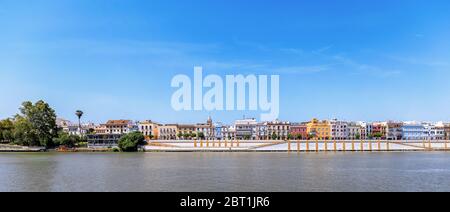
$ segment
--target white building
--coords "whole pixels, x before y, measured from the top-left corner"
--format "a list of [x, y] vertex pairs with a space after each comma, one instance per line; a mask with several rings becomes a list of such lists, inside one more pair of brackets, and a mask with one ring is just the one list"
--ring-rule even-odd
[[350, 123], [347, 125], [347, 129], [348, 135], [347, 139], [354, 140], [362, 139], [362, 127], [356, 123]]
[[348, 128], [348, 123], [344, 121], [340, 121], [336, 119], [334, 119], [330, 121], [331, 131], [331, 139], [334, 140], [343, 140], [348, 139], [349, 135]]
[[368, 139], [369, 135], [373, 134], [372, 133], [372, 130], [371, 125], [365, 122], [361, 122], [361, 121], [356, 123], [361, 129], [360, 128], [361, 134], [361, 139]]
[[92, 123], [81, 123], [81, 129], [78, 123], [74, 123], [70, 121], [62, 119], [57, 119], [57, 121], [56, 122], [58, 127], [62, 129], [62, 131], [69, 134], [70, 135], [78, 135], [76, 136], [86, 135], [89, 131], [91, 129], [95, 129], [95, 125]]
[[221, 131], [221, 136], [223, 140], [235, 140], [236, 138], [236, 130], [235, 126], [222, 126]]
[[107, 130], [106, 133], [109, 134], [127, 134], [131, 132], [138, 131], [138, 125], [134, 123], [130, 120], [110, 120], [103, 126], [105, 126]]
[[149, 120], [145, 121], [143, 121], [138, 123], [138, 127], [140, 132], [145, 136], [147, 137], [151, 137], [155, 138], [158, 136], [157, 133], [158, 128], [158, 124], [153, 122]]
[[445, 129], [443, 124], [439, 123], [435, 124], [429, 123], [408, 122], [404, 124], [402, 128], [403, 132], [403, 140], [413, 140], [417, 141], [422, 140], [444, 140], [445, 138]]
[[257, 131], [256, 126], [257, 128], [257, 123], [256, 119], [252, 118], [254, 119], [247, 119], [239, 120], [235, 121], [236, 137], [238, 139], [242, 139], [240, 140], [247, 139], [256, 140], [257, 138]]
[[208, 117], [208, 119], [206, 123], [199, 123], [195, 125], [196, 131], [199, 134], [203, 134], [204, 138], [204, 139], [209, 140], [215, 140], [215, 128], [213, 124], [212, 118], [210, 117]]
[[429, 133], [429, 140], [445, 140], [445, 127], [443, 123], [435, 123], [437, 124], [433, 124], [429, 125], [426, 127]]
[[288, 139], [288, 136], [290, 131], [290, 127], [291, 123], [289, 122], [285, 122], [277, 120], [276, 121], [270, 122], [264, 122], [266, 123], [262, 124], [266, 126], [266, 136], [265, 140], [269, 140], [274, 139], [273, 136], [277, 137], [277, 139], [284, 140]]

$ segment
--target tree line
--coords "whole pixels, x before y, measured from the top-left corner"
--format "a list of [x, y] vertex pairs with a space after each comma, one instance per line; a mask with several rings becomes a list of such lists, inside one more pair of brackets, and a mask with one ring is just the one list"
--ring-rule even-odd
[[19, 110], [21, 112], [10, 118], [0, 120], [0, 142], [24, 146], [42, 146], [48, 148], [57, 147], [63, 145], [69, 147], [73, 147], [85, 141], [85, 139], [79, 136], [74, 136], [64, 132], [61, 128], [58, 128], [56, 121], [56, 114], [49, 104], [41, 100], [40, 100], [33, 104], [33, 103], [29, 101], [23, 102]]
[[[49, 104], [41, 100], [33, 104], [33, 103], [29, 101], [23, 102], [19, 110], [21, 112], [10, 118], [0, 120], [0, 143], [24, 146], [39, 146], [49, 148], [54, 148], [63, 146], [70, 148], [82, 146], [87, 143], [86, 137], [82, 135], [71, 135], [63, 131], [63, 129], [58, 127], [56, 121], [57, 117], [54, 109], [51, 108]], [[139, 145], [145, 145], [145, 139], [142, 133], [138, 132], [134, 132], [129, 134], [122, 136], [118, 143], [119, 149], [122, 151], [137, 151]], [[78, 118], [79, 126], [81, 130], [81, 118], [84, 112], [77, 110], [75, 114]]]

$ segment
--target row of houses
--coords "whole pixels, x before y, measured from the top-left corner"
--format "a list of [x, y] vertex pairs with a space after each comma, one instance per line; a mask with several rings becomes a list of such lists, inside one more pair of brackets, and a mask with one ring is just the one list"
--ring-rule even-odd
[[128, 133], [137, 131], [142, 132], [145, 137], [149, 140], [192, 140], [196, 139], [209, 140], [286, 140], [290, 139], [307, 140], [352, 140], [369, 139], [392, 140], [441, 140], [450, 139], [450, 124], [438, 123], [408, 122], [396, 122], [392, 121], [368, 123], [364, 122], [351, 122], [334, 119], [332, 120], [322, 120], [314, 119], [308, 122], [295, 123], [277, 120], [270, 122], [259, 122], [254, 118], [238, 120], [232, 125], [228, 125], [218, 122], [214, 123], [210, 116], [206, 122], [194, 124], [161, 124], [148, 120], [146, 121], [134, 122], [130, 120], [111, 120], [104, 124], [97, 125], [91, 124], [83, 124], [81, 129], [75, 124], [65, 121], [59, 123], [63, 130], [72, 134], [86, 134], [90, 143], [102, 145], [116, 143], [121, 136]]

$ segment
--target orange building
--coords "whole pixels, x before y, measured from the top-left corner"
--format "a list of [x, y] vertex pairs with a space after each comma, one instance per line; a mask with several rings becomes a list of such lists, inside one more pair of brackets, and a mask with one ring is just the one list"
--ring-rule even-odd
[[331, 126], [329, 122], [327, 121], [320, 121], [317, 119], [313, 119], [311, 122], [307, 123], [307, 131], [308, 135], [311, 139], [324, 140], [329, 140], [331, 137]]

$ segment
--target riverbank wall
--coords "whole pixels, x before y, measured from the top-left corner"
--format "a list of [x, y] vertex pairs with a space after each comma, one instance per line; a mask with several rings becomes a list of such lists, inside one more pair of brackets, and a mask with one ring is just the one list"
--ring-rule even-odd
[[0, 144], [0, 152], [43, 152], [47, 150], [43, 147], [29, 147], [13, 145], [4, 144]]
[[450, 151], [450, 141], [397, 141], [375, 140], [367, 140], [357, 141], [347, 140], [345, 141], [153, 141], [144, 147], [145, 151], [152, 152], [367, 152], [414, 151]]

